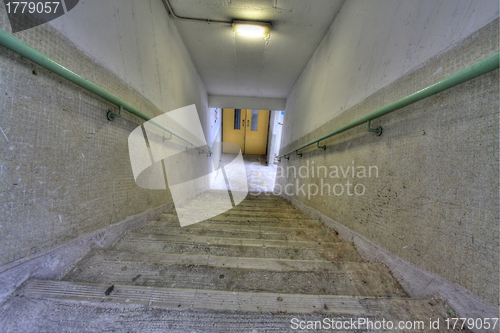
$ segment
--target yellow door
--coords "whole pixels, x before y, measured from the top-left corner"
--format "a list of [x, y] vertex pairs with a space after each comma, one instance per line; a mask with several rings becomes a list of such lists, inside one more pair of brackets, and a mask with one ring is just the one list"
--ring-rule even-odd
[[[267, 147], [268, 130], [270, 111], [268, 110], [234, 109], [223, 109], [223, 141], [237, 144], [240, 148], [243, 154], [258, 155], [265, 155]], [[228, 150], [223, 146], [223, 153], [234, 153]]]
[[[238, 145], [243, 153], [245, 148], [245, 130], [246, 110], [234, 109], [223, 109], [223, 142], [229, 142], [234, 143]], [[223, 153], [232, 153], [232, 151], [226, 151], [223, 147]]]
[[246, 119], [245, 142], [245, 148], [244, 153], [251, 155], [266, 155], [268, 132], [270, 110], [255, 110], [247, 109], [246, 112]]

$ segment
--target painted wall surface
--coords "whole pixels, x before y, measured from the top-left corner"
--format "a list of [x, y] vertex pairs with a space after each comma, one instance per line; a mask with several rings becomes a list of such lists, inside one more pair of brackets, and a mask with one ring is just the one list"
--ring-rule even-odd
[[165, 112], [195, 103], [201, 115], [206, 118], [206, 100], [206, 94], [203, 84], [177, 31], [175, 24], [168, 14], [161, 0], [134, 1], [130, 0], [118, 0], [106, 1], [90, 0], [80, 2], [73, 10], [49, 23], [79, 47], [87, 54], [122, 79]]
[[[285, 98], [325, 34], [345, 0], [240, 0], [236, 1], [226, 0], [170, 0], [171, 6], [178, 15], [215, 20], [233, 21], [233, 19], [272, 22], [272, 28], [269, 38], [254, 38], [234, 34], [231, 24], [212, 24], [182, 20], [176, 22], [180, 33], [205, 84], [210, 95], [270, 98]], [[276, 108], [267, 107], [258, 109], [283, 109], [284, 107]]]
[[346, 1], [323, 40], [288, 96], [287, 102], [291, 105], [287, 108], [285, 123], [286, 130], [283, 139], [285, 144], [298, 139], [359, 102], [383, 87], [421, 66], [430, 58], [448, 49], [478, 29], [499, 16], [498, 0], [473, 0], [469, 1], [429, 0], [422, 1], [390, 0], [360, 1]]
[[[303, 151], [303, 157], [293, 156], [280, 162], [276, 189], [325, 214], [415, 265], [440, 275], [449, 281], [467, 288], [484, 301], [497, 306], [499, 299], [499, 126], [499, 83], [498, 70], [375, 120], [371, 126], [383, 126], [383, 134], [379, 138], [361, 126], [321, 142], [327, 149], [308, 148]], [[347, 1], [322, 43], [288, 97], [282, 140], [282, 153], [323, 135], [340, 126], [421, 89], [499, 51], [498, 1], [382, 1], [358, 1]]]
[[267, 154], [266, 159], [269, 166], [275, 163], [275, 157], [279, 155], [281, 139], [283, 123], [283, 117], [284, 119], [283, 111], [271, 111], [269, 132], [268, 141]]
[[[169, 190], [145, 190], [136, 185], [131, 168], [128, 145], [128, 135], [144, 121], [126, 112], [123, 117], [112, 122], [106, 119], [107, 110], [118, 111], [117, 107], [18, 56], [0, 47], [0, 193], [0, 267], [20, 259], [32, 257], [86, 233], [108, 226], [129, 216], [172, 201]], [[16, 37], [60, 63], [152, 116], [195, 103], [209, 144], [220, 139], [221, 110], [208, 109], [206, 92], [177, 31], [160, 0], [142, 1], [120, 1], [82, 1], [69, 13], [47, 24], [16, 33]], [[7, 32], [11, 31], [3, 2], [0, 6], [0, 27]], [[211, 169], [207, 159], [207, 165], [196, 165], [189, 168]]]

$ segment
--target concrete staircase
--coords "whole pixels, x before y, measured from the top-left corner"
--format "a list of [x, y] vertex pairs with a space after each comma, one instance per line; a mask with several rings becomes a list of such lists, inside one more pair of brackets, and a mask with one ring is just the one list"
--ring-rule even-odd
[[[146, 222], [139, 231], [126, 234], [108, 250], [94, 250], [85, 257], [59, 281], [29, 280], [3, 310], [2, 317], [19, 316], [21, 320], [0, 320], [7, 332], [28, 327], [32, 331], [91, 331], [192, 332], [275, 332], [295, 331], [293, 327], [302, 321], [343, 320], [371, 320], [375, 326], [377, 320], [408, 321], [422, 321], [428, 329], [429, 318], [440, 319], [442, 326], [445, 318], [454, 313], [441, 299], [410, 299], [384, 264], [365, 262], [353, 245], [343, 242], [335, 231], [327, 228], [320, 221], [312, 219], [281, 198], [263, 194], [258, 196], [250, 196], [232, 210], [204, 222], [181, 228], [174, 213], [167, 213], [157, 220]], [[369, 327], [356, 325], [354, 331], [369, 331]]]

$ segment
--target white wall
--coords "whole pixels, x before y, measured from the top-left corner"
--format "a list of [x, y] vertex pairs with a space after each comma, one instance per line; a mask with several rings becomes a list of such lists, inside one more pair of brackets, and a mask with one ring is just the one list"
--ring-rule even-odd
[[49, 23], [93, 58], [116, 74], [165, 112], [195, 103], [205, 131], [210, 128], [212, 121], [208, 112], [206, 90], [195, 68], [173, 21], [167, 12], [161, 0], [143, 0], [139, 1], [129, 0], [88, 0], [80, 1], [76, 7], [65, 15]]
[[[220, 135], [221, 115], [219, 110], [208, 108], [206, 89], [195, 68], [173, 20], [166, 10], [161, 0], [106, 0], [82, 0], [72, 11], [49, 23], [79, 47], [91, 57], [113, 72], [133, 88], [138, 91], [164, 112], [171, 111], [195, 103], [209, 147]], [[218, 161], [218, 156], [214, 156], [214, 161]], [[147, 114], [149, 110], [141, 110]], [[92, 80], [91, 72], [88, 78]], [[133, 105], [135, 101], [128, 101]]]
[[283, 111], [271, 111], [270, 123], [269, 132], [267, 154], [267, 161], [268, 165], [273, 165], [275, 157], [279, 154], [284, 115], [283, 116]]
[[343, 6], [320, 45], [288, 96], [286, 109], [282, 142], [282, 148], [317, 128], [343, 111], [356, 104], [376, 91], [424, 64], [426, 60], [450, 48], [472, 33], [498, 17], [499, 11], [499, 0], [424, 0], [420, 1], [398, 0], [348, 0]]

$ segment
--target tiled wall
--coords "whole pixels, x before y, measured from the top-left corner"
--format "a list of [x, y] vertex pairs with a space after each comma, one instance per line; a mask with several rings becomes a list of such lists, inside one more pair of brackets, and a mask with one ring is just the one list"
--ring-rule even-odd
[[[326, 151], [312, 147], [303, 151], [303, 157], [291, 156], [289, 160], [282, 159], [280, 165], [285, 174], [279, 178], [277, 190], [282, 190], [289, 183], [288, 192], [305, 204], [316, 209], [421, 268], [426, 269], [470, 290], [484, 300], [498, 305], [499, 297], [499, 85], [498, 69], [480, 77], [373, 121], [372, 127], [383, 126], [383, 133], [380, 137], [368, 132], [364, 124], [320, 143], [327, 146]], [[346, 123], [416, 91], [499, 51], [498, 19], [471, 35], [454, 48], [431, 59], [422, 67], [401, 78], [338, 115], [314, 131], [293, 142], [284, 142], [280, 152], [285, 152], [316, 138]], [[293, 103], [288, 102], [285, 123], [300, 121]], [[286, 173], [287, 167], [295, 167], [297, 171], [301, 165], [304, 176], [308, 165], [310, 173], [305, 177]], [[333, 191], [327, 195], [328, 186], [323, 186], [324, 194], [307, 195], [308, 186], [313, 193], [317, 188], [312, 184], [316, 184], [321, 192], [321, 185], [328, 184]], [[371, 177], [363, 176], [361, 167], [378, 166], [378, 178], [373, 168]], [[355, 165], [357, 170], [354, 178], [351, 173], [342, 176], [342, 170]], [[347, 194], [347, 181], [352, 194], [356, 184], [359, 194], [365, 189], [364, 195]], [[318, 177], [318, 166], [327, 166], [328, 172], [326, 177], [322, 168]], [[344, 186], [344, 193], [340, 196], [341, 187], [332, 188], [337, 184]], [[299, 89], [292, 92], [298, 96], [305, 92]], [[301, 117], [314, 110], [302, 110]], [[310, 170], [314, 164], [315, 176]], [[336, 178], [335, 166], [339, 171]]]
[[[108, 226], [129, 216], [172, 201], [169, 190], [143, 190], [134, 183], [130, 162], [127, 141], [129, 133], [144, 121], [126, 112], [123, 117], [112, 122], [106, 120], [106, 112], [110, 109], [117, 113], [117, 107], [24, 59], [0, 46], [0, 267], [19, 259], [31, 257], [88, 232]], [[150, 115], [155, 116], [170, 110], [161, 110], [115, 74], [95, 61], [49, 24], [44, 25], [14, 34], [21, 40]], [[202, 112], [203, 125], [209, 139], [216, 135], [220, 126], [220, 113], [216, 119], [214, 110], [206, 107], [206, 93], [192, 65], [188, 67], [170, 60], [168, 64], [177, 72], [186, 74], [181, 85], [163, 86], [182, 103], [198, 105], [198, 113]], [[6, 31], [11, 32], [3, 2], [0, 6], [0, 27]], [[179, 53], [188, 54], [182, 44], [166, 46], [176, 48]], [[189, 57], [184, 56], [182, 61], [189, 62]]]

